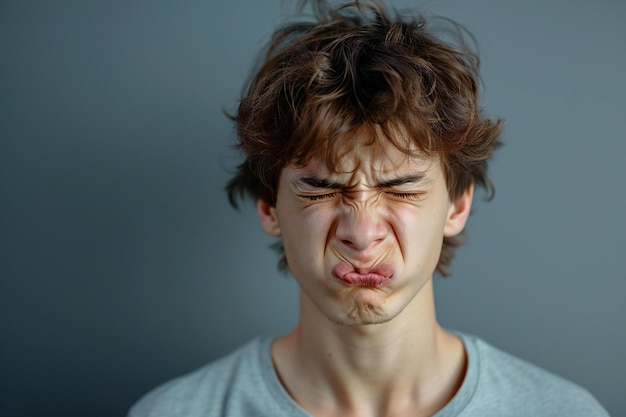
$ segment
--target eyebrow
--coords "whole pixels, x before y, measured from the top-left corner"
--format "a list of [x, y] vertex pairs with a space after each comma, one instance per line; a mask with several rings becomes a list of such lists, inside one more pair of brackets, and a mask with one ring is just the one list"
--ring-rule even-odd
[[323, 179], [313, 176], [306, 176], [300, 177], [297, 181], [308, 185], [315, 188], [332, 189], [340, 189], [344, 187], [340, 184], [336, 183]]
[[390, 188], [406, 184], [414, 183], [418, 183], [424, 180], [425, 176], [424, 174], [411, 174], [413, 175], [408, 175], [396, 178], [391, 179], [377, 184], [378, 188]]
[[[333, 190], [345, 188], [344, 185], [313, 176], [304, 176], [298, 178], [296, 181], [310, 186], [315, 188], [328, 189], [333, 189]], [[403, 176], [381, 182], [376, 185], [379, 188], [390, 188], [406, 184], [414, 183], [418, 183], [424, 180], [425, 176], [424, 174], [413, 174], [409, 175]]]

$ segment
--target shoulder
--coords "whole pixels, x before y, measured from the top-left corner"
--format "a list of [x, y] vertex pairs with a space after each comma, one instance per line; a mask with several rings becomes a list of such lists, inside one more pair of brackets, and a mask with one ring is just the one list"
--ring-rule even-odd
[[478, 379], [473, 400], [479, 403], [486, 404], [491, 409], [508, 410], [504, 415], [518, 415], [510, 411], [519, 412], [523, 415], [546, 416], [565, 416], [605, 417], [609, 415], [588, 391], [576, 384], [515, 356], [494, 347], [480, 339], [470, 336], [464, 336], [465, 342], [474, 344], [477, 353]]
[[130, 409], [128, 417], [152, 417], [200, 416], [221, 414], [230, 393], [245, 390], [251, 384], [258, 383], [257, 379], [261, 378], [259, 369], [261, 352], [270, 341], [257, 339], [247, 344], [226, 356], [202, 367], [190, 373], [174, 379], [159, 386], [146, 394]]

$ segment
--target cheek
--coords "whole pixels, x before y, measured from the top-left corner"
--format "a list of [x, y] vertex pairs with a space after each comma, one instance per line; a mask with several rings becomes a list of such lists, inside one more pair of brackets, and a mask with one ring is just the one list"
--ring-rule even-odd
[[424, 207], [408, 207], [399, 209], [393, 211], [391, 221], [403, 253], [408, 257], [421, 263], [424, 261], [420, 258], [427, 257], [438, 256], [443, 239], [443, 233], [445, 222], [445, 218], [440, 211], [434, 210], [424, 210]]
[[320, 207], [313, 210], [304, 210], [300, 209], [290, 211], [288, 216], [284, 215], [280, 217], [283, 234], [283, 241], [287, 257], [293, 259], [297, 257], [300, 261], [305, 261], [309, 262], [313, 261], [323, 253], [333, 222], [334, 214], [333, 210]]

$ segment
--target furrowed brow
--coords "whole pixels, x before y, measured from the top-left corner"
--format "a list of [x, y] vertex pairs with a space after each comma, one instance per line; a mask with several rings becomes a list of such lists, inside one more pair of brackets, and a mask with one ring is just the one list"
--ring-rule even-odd
[[414, 175], [409, 175], [392, 179], [378, 183], [377, 186], [380, 188], [390, 188], [402, 185], [413, 183], [418, 183], [423, 181], [425, 177], [423, 174], [412, 174]]
[[308, 185], [315, 188], [328, 189], [340, 189], [344, 187], [340, 184], [331, 182], [327, 180], [319, 178], [312, 176], [307, 176], [298, 178], [297, 182]]

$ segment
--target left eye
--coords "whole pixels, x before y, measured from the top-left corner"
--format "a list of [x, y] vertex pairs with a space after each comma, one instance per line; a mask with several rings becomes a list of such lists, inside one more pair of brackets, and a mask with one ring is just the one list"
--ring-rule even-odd
[[417, 201], [420, 200], [420, 196], [422, 196], [418, 193], [410, 193], [392, 192], [388, 192], [386, 193], [394, 197], [402, 199], [408, 199]]

